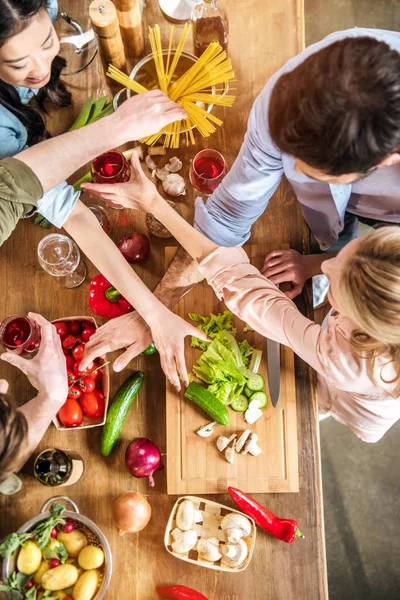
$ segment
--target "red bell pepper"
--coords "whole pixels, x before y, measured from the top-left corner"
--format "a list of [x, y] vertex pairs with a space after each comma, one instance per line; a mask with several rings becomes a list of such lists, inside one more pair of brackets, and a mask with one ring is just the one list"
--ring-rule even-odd
[[260, 504], [253, 498], [241, 491], [232, 487], [228, 487], [229, 493], [236, 504], [244, 513], [253, 518], [257, 525], [278, 539], [288, 543], [292, 543], [298, 537], [304, 538], [303, 534], [299, 531], [297, 521], [289, 519], [280, 519], [266, 508]]
[[110, 283], [102, 274], [100, 274], [93, 278], [90, 285], [89, 298], [89, 308], [97, 315], [111, 319], [128, 313], [133, 308], [130, 304]]
[[162, 587], [158, 586], [157, 591], [162, 598], [170, 600], [208, 600], [204, 595], [197, 591], [185, 586], [181, 585], [174, 585], [172, 586]]

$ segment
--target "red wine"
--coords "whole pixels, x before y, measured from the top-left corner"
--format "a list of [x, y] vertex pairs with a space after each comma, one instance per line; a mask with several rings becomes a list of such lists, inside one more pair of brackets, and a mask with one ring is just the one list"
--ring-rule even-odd
[[212, 156], [201, 156], [193, 162], [191, 173], [192, 183], [195, 188], [204, 193], [211, 194], [218, 186], [225, 174], [225, 162], [220, 158]]
[[13, 348], [22, 346], [28, 339], [31, 333], [31, 326], [29, 320], [23, 317], [18, 317], [7, 324], [4, 331], [2, 338], [3, 344], [10, 349]]
[[109, 151], [99, 156], [93, 160], [92, 171], [93, 178], [96, 183], [123, 183], [129, 181], [130, 177], [130, 167], [128, 162], [123, 155], [123, 154], [117, 151]]

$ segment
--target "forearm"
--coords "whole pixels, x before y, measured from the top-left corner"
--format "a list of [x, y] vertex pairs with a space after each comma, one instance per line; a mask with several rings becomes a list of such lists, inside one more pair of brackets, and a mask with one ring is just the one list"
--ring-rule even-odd
[[322, 273], [321, 266], [323, 262], [330, 259], [335, 257], [338, 253], [333, 252], [331, 253], [324, 253], [307, 255], [303, 255], [302, 258], [303, 259], [307, 276], [307, 280], [314, 276]]
[[93, 213], [79, 200], [64, 226], [64, 227], [81, 249], [96, 267], [133, 306], [146, 322], [150, 322], [153, 315], [162, 308], [162, 304], [154, 296], [138, 276], [106, 233], [102, 229]]
[[57, 403], [53, 400], [39, 393], [38, 395], [18, 409], [24, 415], [28, 425], [28, 430], [25, 449], [26, 455], [30, 455], [35, 449], [41, 440], [56, 414], [63, 404], [63, 401]]

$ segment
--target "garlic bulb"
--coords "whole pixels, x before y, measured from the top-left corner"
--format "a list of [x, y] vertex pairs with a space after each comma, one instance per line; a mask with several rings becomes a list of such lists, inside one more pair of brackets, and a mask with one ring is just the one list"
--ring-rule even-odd
[[179, 174], [171, 173], [166, 177], [162, 181], [163, 188], [166, 193], [172, 196], [186, 195], [186, 189], [184, 180]]

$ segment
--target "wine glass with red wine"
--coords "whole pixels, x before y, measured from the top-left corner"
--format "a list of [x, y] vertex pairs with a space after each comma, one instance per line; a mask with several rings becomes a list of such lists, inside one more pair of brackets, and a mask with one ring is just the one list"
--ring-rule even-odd
[[202, 193], [209, 195], [213, 193], [227, 173], [226, 163], [222, 154], [215, 150], [211, 149], [205, 149], [196, 154], [191, 164], [190, 175], [190, 179], [192, 184], [195, 189]]
[[[122, 153], [118, 150], [111, 150], [93, 159], [91, 167], [93, 182], [102, 184], [107, 183], [109, 184], [124, 183], [129, 181], [131, 176], [130, 164]], [[122, 206], [115, 204], [108, 204], [109, 208], [120, 209], [124, 208]]]
[[19, 355], [33, 357], [40, 345], [40, 332], [39, 328], [35, 322], [24, 316], [16, 315], [11, 315], [2, 321], [0, 325], [0, 341], [6, 350]]

